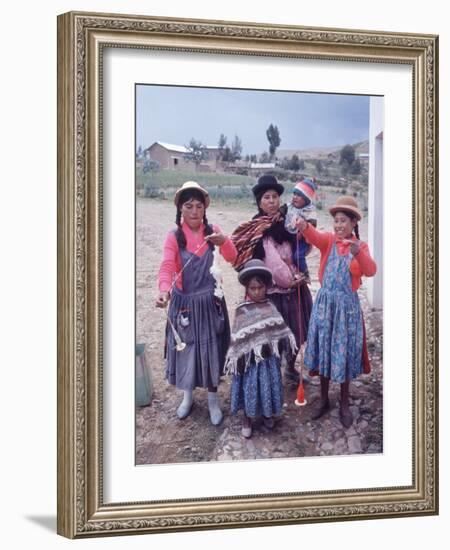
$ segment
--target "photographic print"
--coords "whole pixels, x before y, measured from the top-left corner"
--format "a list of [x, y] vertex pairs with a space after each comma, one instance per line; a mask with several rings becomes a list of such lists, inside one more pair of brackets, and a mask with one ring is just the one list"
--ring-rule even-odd
[[137, 465], [310, 457], [383, 453], [383, 96], [136, 84], [136, 461]]
[[437, 145], [437, 36], [367, 31], [72, 12], [58, 17], [58, 533], [71, 538], [436, 514], [438, 509], [437, 418]]

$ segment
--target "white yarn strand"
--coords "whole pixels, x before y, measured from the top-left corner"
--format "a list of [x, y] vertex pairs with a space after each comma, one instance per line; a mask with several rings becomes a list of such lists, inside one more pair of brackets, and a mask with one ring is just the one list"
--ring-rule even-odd
[[223, 279], [221, 270], [219, 264], [219, 252], [218, 247], [215, 247], [213, 253], [213, 262], [210, 268], [210, 273], [215, 280], [215, 284], [214, 295], [220, 299], [224, 297], [224, 292], [222, 286]]

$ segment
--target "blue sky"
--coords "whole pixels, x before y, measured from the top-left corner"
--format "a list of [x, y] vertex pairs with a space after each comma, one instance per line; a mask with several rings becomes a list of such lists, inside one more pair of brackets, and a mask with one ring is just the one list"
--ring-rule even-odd
[[186, 146], [192, 137], [208, 145], [217, 145], [221, 133], [226, 134], [230, 146], [236, 134], [241, 138], [244, 154], [259, 154], [269, 149], [265, 131], [271, 123], [278, 126], [281, 139], [280, 149], [305, 149], [313, 147], [327, 147], [340, 146], [368, 139], [369, 125], [369, 96], [344, 95], [311, 93], [203, 88], [168, 86], [136, 85], [136, 145], [147, 149], [155, 140]]

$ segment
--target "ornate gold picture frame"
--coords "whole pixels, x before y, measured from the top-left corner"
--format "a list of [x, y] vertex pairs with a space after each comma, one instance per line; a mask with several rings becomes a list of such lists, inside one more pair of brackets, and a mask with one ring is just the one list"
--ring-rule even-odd
[[[438, 40], [436, 36], [268, 25], [264, 24], [177, 19], [71, 12], [58, 17], [58, 533], [71, 538], [94, 536], [348, 520], [438, 514], [438, 275], [438, 176], [437, 172], [438, 62]], [[258, 493], [208, 496], [155, 498], [149, 488], [147, 499], [105, 500], [107, 451], [104, 446], [105, 405], [103, 384], [106, 365], [104, 359], [105, 279], [104, 246], [105, 235], [104, 212], [105, 159], [103, 154], [104, 132], [103, 122], [104, 54], [109, 49], [124, 51], [192, 53], [201, 56], [244, 56], [248, 59], [328, 61], [338, 63], [402, 65], [411, 69], [412, 81], [411, 119], [412, 123], [411, 179], [405, 183], [411, 192], [412, 308], [411, 348], [404, 353], [412, 367], [411, 377], [412, 413], [408, 423], [412, 444], [408, 465], [411, 483], [374, 486], [327, 488], [311, 491], [265, 490], [263, 481]]]

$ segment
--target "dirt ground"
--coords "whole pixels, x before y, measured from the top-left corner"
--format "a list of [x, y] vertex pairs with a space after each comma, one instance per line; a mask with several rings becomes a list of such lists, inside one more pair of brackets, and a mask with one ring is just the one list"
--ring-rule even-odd
[[[225, 418], [220, 426], [212, 426], [209, 419], [206, 390], [198, 389], [194, 391], [194, 406], [190, 415], [181, 421], [175, 416], [180, 399], [180, 392], [168, 384], [164, 378], [163, 344], [166, 319], [165, 311], [155, 308], [154, 304], [158, 293], [157, 278], [164, 239], [175, 220], [175, 207], [171, 201], [148, 199], [137, 199], [136, 316], [136, 342], [146, 344], [146, 360], [151, 370], [153, 385], [153, 396], [150, 406], [136, 408], [136, 464], [182, 463], [218, 460], [233, 460], [369, 453], [381, 453], [383, 440], [382, 427], [383, 418], [382, 333], [382, 310], [372, 309], [367, 301], [364, 284], [359, 293], [365, 317], [372, 372], [351, 383], [351, 408], [355, 423], [348, 429], [343, 429], [338, 416], [339, 387], [330, 386], [331, 410], [318, 421], [310, 421], [311, 405], [319, 398], [319, 379], [310, 379], [305, 386], [306, 406], [298, 407], [294, 404], [297, 385], [285, 383], [284, 413], [271, 431], [256, 422], [252, 438], [248, 440], [241, 436], [241, 418], [229, 415], [229, 396], [230, 378], [225, 375], [218, 389]], [[209, 221], [219, 225], [227, 235], [242, 221], [249, 219], [256, 210], [251, 204], [237, 203], [231, 205], [212, 205], [207, 212]], [[231, 322], [235, 307], [243, 298], [243, 288], [237, 283], [236, 272], [227, 264], [222, 261], [223, 285]], [[307, 257], [312, 278], [311, 289], [314, 296], [319, 287], [317, 276], [319, 261], [319, 251], [315, 250]], [[330, 215], [323, 211], [319, 211], [319, 228], [330, 230]], [[367, 237], [367, 226], [363, 223], [359, 230], [364, 241]]]

